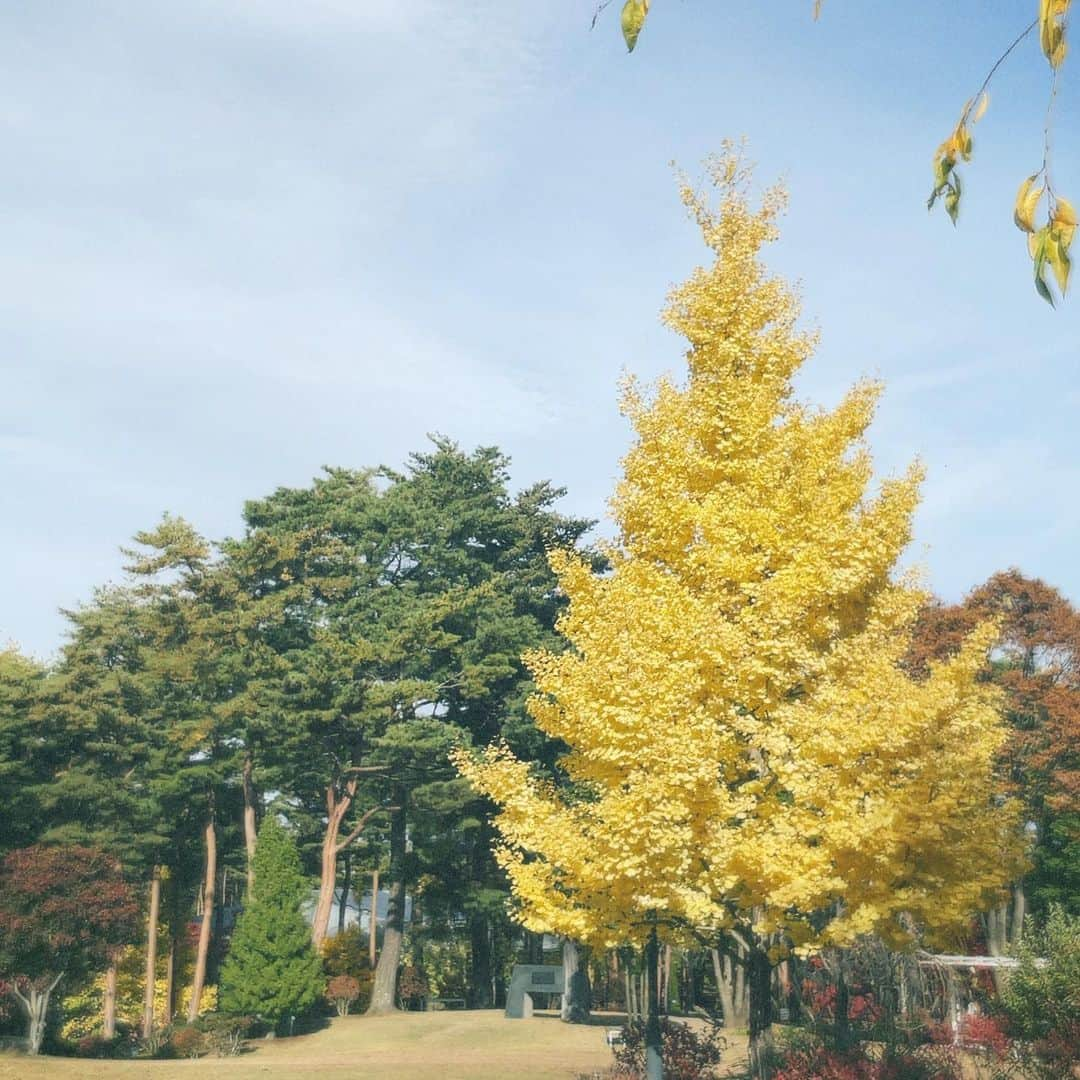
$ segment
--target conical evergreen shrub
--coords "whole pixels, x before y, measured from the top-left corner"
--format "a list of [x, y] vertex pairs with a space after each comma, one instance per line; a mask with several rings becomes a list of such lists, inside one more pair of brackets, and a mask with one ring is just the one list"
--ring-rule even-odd
[[290, 836], [273, 815], [268, 815], [259, 831], [254, 862], [255, 875], [254, 896], [239, 917], [220, 977], [219, 1008], [226, 1013], [256, 1017], [278, 1029], [289, 1016], [300, 1016], [309, 1011], [322, 996], [326, 984], [321, 963], [311, 944], [311, 931], [299, 909], [306, 887], [297, 850]]

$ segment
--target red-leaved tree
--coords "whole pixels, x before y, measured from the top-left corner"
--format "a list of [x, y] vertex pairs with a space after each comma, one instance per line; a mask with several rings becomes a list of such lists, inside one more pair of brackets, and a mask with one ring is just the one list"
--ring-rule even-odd
[[1052, 586], [1014, 570], [998, 573], [956, 605], [930, 605], [921, 616], [908, 662], [915, 672], [925, 671], [928, 663], [948, 657], [976, 624], [989, 617], [1000, 620], [1001, 636], [985, 675], [1003, 687], [1010, 736], [1001, 753], [1000, 770], [1004, 790], [1024, 800], [1026, 817], [1034, 831], [1031, 872], [1013, 887], [1011, 900], [990, 911], [986, 920], [986, 941], [992, 955], [1003, 955], [1016, 947], [1031, 896], [1039, 912], [1055, 901], [1080, 911], [1080, 747], [1080, 612]]
[[111, 952], [133, 940], [138, 931], [139, 908], [115, 858], [99, 848], [37, 845], [9, 852], [0, 865], [0, 977], [28, 1018], [28, 1051], [35, 1055], [41, 1047], [50, 995], [64, 976], [76, 976], [107, 965]]

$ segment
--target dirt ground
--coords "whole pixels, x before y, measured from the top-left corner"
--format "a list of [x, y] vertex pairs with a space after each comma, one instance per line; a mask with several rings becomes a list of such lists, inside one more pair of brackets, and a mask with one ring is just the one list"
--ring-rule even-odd
[[[612, 1063], [612, 1055], [604, 1040], [605, 1028], [620, 1026], [622, 1016], [598, 1014], [589, 1025], [564, 1025], [554, 1014], [538, 1013], [530, 1020], [506, 1020], [498, 1010], [393, 1014], [377, 1018], [356, 1017], [334, 1018], [327, 1029], [296, 1038], [253, 1042], [247, 1052], [237, 1057], [174, 1061], [97, 1061], [48, 1057], [30, 1058], [8, 1054], [0, 1055], [0, 1080], [208, 1080], [212, 1077], [227, 1080], [281, 1080], [316, 1077], [385, 1080], [571, 1080], [579, 1074], [603, 1070]], [[725, 1060], [734, 1066], [745, 1052], [745, 1038], [733, 1034]]]

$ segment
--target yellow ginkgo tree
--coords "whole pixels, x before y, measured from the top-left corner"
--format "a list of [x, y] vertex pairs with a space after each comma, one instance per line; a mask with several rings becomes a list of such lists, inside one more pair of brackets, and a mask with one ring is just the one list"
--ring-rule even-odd
[[682, 194], [716, 259], [671, 293], [664, 320], [689, 341], [687, 381], [662, 380], [650, 395], [628, 381], [623, 405], [637, 432], [610, 508], [619, 529], [605, 574], [564, 553], [551, 556], [569, 605], [558, 626], [570, 648], [526, 657], [537, 687], [529, 708], [540, 729], [570, 747], [562, 762], [568, 782], [556, 787], [501, 745], [455, 758], [462, 773], [498, 806], [499, 860], [510, 877], [517, 916], [525, 926], [606, 947], [736, 933], [747, 943], [754, 1047], [769, 1027], [769, 974], [783, 948], [845, 942], [871, 931], [899, 942], [912, 926], [941, 931], [963, 921], [1004, 879], [1002, 854], [1016, 832], [1011, 810], [995, 802], [991, 766], [1003, 736], [992, 685], [976, 680], [995, 630], [985, 625], [956, 655], [916, 683], [900, 667], [924, 593], [893, 570], [909, 538], [920, 478], [918, 467], [868, 493], [872, 464], [862, 440], [879, 394], [876, 384], [859, 383], [832, 412], [796, 403], [791, 380], [815, 346], [815, 335], [797, 329], [798, 303], [791, 289], [761, 266], [759, 249], [774, 237], [785, 194], [772, 188], [753, 209], [747, 194], [750, 176], [731, 144], [711, 170], [720, 194], [716, 211], [687, 187]]

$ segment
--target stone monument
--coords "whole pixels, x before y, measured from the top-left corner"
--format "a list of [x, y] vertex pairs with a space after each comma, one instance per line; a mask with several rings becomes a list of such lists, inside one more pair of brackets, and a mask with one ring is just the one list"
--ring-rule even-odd
[[561, 994], [565, 993], [565, 979], [563, 967], [548, 965], [528, 965], [518, 964], [513, 967], [507, 998], [505, 1017], [518, 1019], [531, 1017], [533, 1013], [532, 993]]

